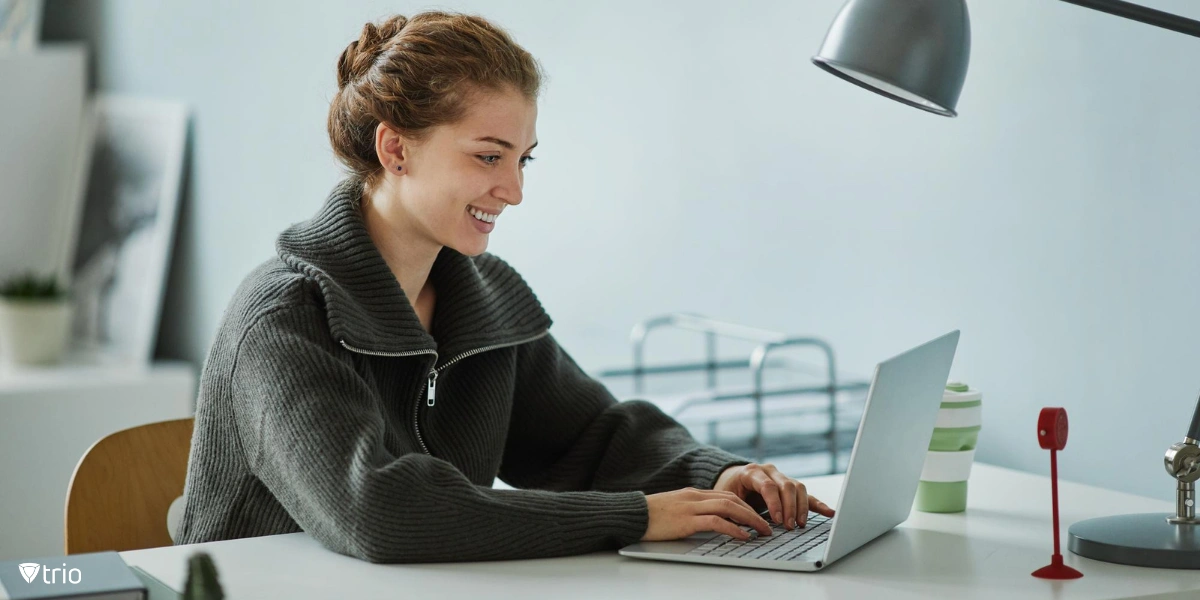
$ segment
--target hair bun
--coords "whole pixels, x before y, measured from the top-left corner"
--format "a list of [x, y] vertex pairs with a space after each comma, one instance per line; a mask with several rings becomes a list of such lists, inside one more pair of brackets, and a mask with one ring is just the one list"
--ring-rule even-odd
[[339, 89], [364, 76], [374, 64], [386, 48], [389, 42], [399, 34], [408, 22], [407, 16], [395, 15], [378, 24], [369, 22], [364, 25], [359, 39], [351, 42], [340, 56], [337, 67], [337, 76]]

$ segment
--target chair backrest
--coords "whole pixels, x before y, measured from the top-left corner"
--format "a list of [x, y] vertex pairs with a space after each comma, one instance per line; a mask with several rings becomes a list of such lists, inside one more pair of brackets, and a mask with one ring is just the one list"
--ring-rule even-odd
[[65, 553], [72, 554], [112, 550], [121, 551], [173, 545], [167, 526], [167, 514], [172, 502], [183, 493], [193, 428], [193, 417], [137, 426], [107, 435], [91, 446], [78, 463], [68, 488], [65, 515]]

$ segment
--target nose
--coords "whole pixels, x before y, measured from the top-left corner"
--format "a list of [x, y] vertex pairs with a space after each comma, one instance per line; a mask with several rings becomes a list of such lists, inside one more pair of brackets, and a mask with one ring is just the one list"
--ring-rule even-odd
[[493, 192], [496, 197], [511, 205], [516, 205], [520, 204], [523, 198], [523, 172], [519, 166], [513, 171], [506, 170], [497, 184]]

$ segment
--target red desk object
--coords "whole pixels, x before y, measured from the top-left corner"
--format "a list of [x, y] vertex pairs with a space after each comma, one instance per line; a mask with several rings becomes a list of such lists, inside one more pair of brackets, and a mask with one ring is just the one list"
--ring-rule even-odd
[[1046, 579], [1074, 579], [1084, 577], [1081, 572], [1064, 564], [1060, 550], [1056, 452], [1065, 448], [1068, 432], [1067, 412], [1061, 407], [1048, 407], [1041, 410], [1038, 421], [1038, 440], [1041, 448], [1050, 450], [1053, 512], [1054, 553], [1050, 564], [1033, 572], [1033, 576]]

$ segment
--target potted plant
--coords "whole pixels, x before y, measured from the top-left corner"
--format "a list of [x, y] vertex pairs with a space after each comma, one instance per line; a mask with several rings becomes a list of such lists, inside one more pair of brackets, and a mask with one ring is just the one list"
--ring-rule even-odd
[[64, 354], [70, 334], [71, 318], [71, 305], [67, 291], [54, 276], [39, 277], [32, 272], [12, 277], [0, 283], [0, 361], [12, 364], [52, 364], [58, 362]]
[[220, 584], [216, 567], [210, 555], [203, 551], [194, 553], [189, 557], [186, 580], [183, 592], [183, 600], [224, 600], [224, 593]]

